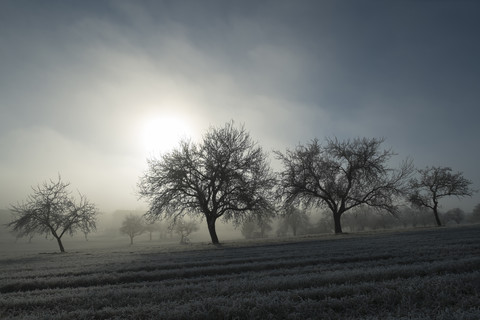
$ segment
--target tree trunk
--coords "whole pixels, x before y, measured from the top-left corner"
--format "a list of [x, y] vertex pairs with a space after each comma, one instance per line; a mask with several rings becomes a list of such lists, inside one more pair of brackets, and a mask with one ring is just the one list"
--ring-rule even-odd
[[63, 245], [60, 237], [55, 237], [59, 246], [61, 252], [63, 253], [65, 252], [64, 247]]
[[133, 245], [133, 238], [135, 237], [131, 236], [130, 237], [130, 241], [131, 239], [130, 245]]
[[344, 232], [342, 232], [341, 221], [341, 216], [342, 212], [334, 212], [333, 215], [334, 220], [335, 234], [340, 234]]
[[437, 205], [434, 205], [434, 206], [433, 210], [436, 222], [438, 227], [442, 226], [439, 216], [438, 212]]
[[216, 232], [215, 226], [216, 218], [209, 218], [211, 219], [207, 219], [207, 223], [210, 236], [213, 244], [219, 244], [219, 241]]

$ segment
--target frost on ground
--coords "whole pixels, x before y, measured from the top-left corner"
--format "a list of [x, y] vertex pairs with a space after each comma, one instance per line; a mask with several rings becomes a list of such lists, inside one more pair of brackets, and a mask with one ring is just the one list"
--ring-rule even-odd
[[480, 319], [480, 226], [472, 226], [370, 235], [356, 235], [305, 239], [281, 243], [267, 242], [260, 244], [228, 244], [218, 247], [204, 244], [187, 247], [181, 251], [172, 248], [152, 247], [141, 250], [96, 250], [62, 254], [34, 254], [0, 259], [0, 319], [223, 319], [350, 319]]

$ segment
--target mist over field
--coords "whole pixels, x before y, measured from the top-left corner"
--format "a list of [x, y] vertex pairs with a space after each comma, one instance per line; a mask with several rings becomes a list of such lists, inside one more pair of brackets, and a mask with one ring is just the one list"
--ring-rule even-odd
[[[180, 239], [179, 235], [172, 232], [163, 238], [159, 238], [163, 235], [157, 230], [151, 233], [145, 232], [135, 238], [135, 242], [133, 246], [129, 246], [129, 239], [127, 235], [121, 234], [120, 229], [123, 219], [130, 214], [134, 214], [140, 216], [144, 214], [144, 211], [125, 210], [116, 210], [118, 211], [107, 213], [100, 213], [96, 232], [87, 235], [87, 240], [82, 232], [77, 232], [72, 236], [68, 235], [64, 236], [64, 243], [67, 252], [74, 252], [78, 250], [103, 249], [115, 248], [123, 250], [136, 250], [137, 246], [142, 247], [157, 247], [177, 245]], [[53, 253], [58, 251], [58, 246], [52, 235], [35, 235], [31, 240], [27, 237], [17, 238], [15, 234], [8, 229], [5, 224], [11, 221], [11, 213], [7, 210], [0, 210], [0, 250], [4, 256], [42, 253]], [[231, 224], [218, 223], [218, 233], [222, 240], [239, 240], [244, 239], [239, 229], [234, 228]], [[190, 237], [191, 242], [206, 245], [211, 241], [206, 227], [204, 223], [198, 222], [199, 230], [192, 234]]]

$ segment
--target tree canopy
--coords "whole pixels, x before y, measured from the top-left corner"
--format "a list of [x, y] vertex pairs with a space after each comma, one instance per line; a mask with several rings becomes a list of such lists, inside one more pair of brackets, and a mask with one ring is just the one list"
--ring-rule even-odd
[[471, 187], [472, 182], [469, 180], [463, 177], [463, 173], [459, 172], [453, 173], [451, 167], [437, 167], [433, 166], [417, 170], [418, 177], [411, 179], [410, 184], [411, 191], [409, 197], [410, 202], [414, 205], [421, 208], [428, 208], [432, 210], [438, 227], [442, 225], [438, 211], [440, 199], [449, 196], [455, 196], [459, 198], [467, 196], [472, 196], [475, 191]]
[[150, 207], [146, 215], [151, 218], [171, 218], [176, 219], [185, 215], [199, 215], [206, 219], [212, 243], [219, 243], [215, 228], [215, 223], [218, 218], [222, 218], [226, 221], [232, 221], [238, 225], [253, 213], [258, 214], [271, 211], [273, 196], [272, 191], [275, 185], [275, 177], [271, 171], [267, 159], [267, 154], [252, 139], [243, 126], [237, 127], [232, 121], [219, 128], [211, 127], [198, 144], [188, 140], [182, 140], [178, 148], [157, 158], [147, 159], [148, 168], [138, 183], [140, 197], [149, 200]]
[[78, 201], [74, 198], [68, 190], [69, 183], [63, 182], [59, 176], [57, 181], [51, 180], [35, 187], [32, 187], [33, 192], [24, 202], [12, 205], [10, 210], [13, 214], [14, 219], [7, 225], [20, 235], [46, 234], [47, 235], [51, 234], [57, 241], [61, 252], [65, 251], [61, 238], [64, 234], [68, 233], [72, 235], [77, 231], [81, 231], [86, 234], [96, 229], [96, 219], [97, 211], [95, 205], [89, 202], [85, 196], [79, 193], [79, 197]]
[[396, 199], [405, 193], [408, 179], [413, 169], [411, 160], [405, 160], [398, 169], [388, 168], [388, 162], [394, 154], [390, 149], [381, 150], [383, 139], [356, 138], [352, 140], [327, 139], [325, 145], [320, 144], [316, 138], [305, 145], [299, 145], [293, 150], [288, 150], [284, 153], [276, 151], [276, 156], [283, 164], [284, 168], [280, 173], [280, 177], [278, 197], [282, 199], [287, 207], [293, 204], [309, 207], [313, 205], [320, 206], [326, 206], [332, 212], [335, 228], [335, 233], [342, 233], [340, 217], [343, 213], [362, 204], [395, 213], [397, 209]]

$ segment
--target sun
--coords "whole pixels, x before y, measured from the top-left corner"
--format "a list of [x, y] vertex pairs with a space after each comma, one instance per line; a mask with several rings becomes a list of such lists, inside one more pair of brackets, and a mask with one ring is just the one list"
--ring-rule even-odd
[[182, 118], [175, 116], [157, 116], [153, 117], [150, 117], [145, 120], [142, 125], [142, 134], [141, 138], [144, 150], [148, 153], [163, 153], [168, 152], [175, 148], [179, 143], [181, 139], [189, 138], [191, 133], [188, 123]]

